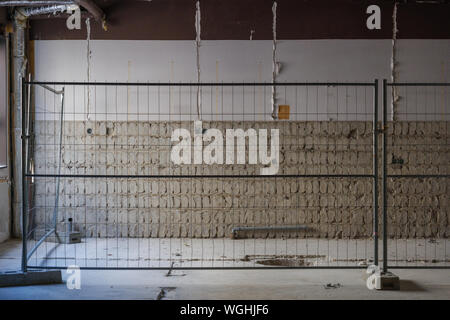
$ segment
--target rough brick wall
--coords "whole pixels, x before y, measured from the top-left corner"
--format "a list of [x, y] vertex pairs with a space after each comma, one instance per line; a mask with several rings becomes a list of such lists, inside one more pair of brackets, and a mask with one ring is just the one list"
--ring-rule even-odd
[[[425, 237], [429, 238], [450, 236], [450, 178], [391, 178], [387, 180], [388, 196], [388, 221], [389, 225], [388, 234], [392, 237]], [[412, 175], [416, 174], [433, 175], [448, 175], [450, 171], [450, 122], [439, 121], [417, 122], [400, 122], [388, 127], [388, 169], [388, 174], [397, 175]]]
[[[61, 178], [59, 194], [58, 227], [62, 231], [68, 218], [72, 216], [76, 228], [88, 236], [111, 237], [229, 237], [232, 228], [237, 226], [308, 225], [309, 231], [246, 233], [250, 237], [286, 237], [359, 238], [370, 237], [372, 233], [372, 178], [256, 178], [222, 178], [195, 179], [165, 178]], [[192, 130], [192, 122], [175, 122], [65, 121], [64, 126], [61, 174], [140, 175], [209, 175], [220, 174], [259, 175], [260, 165], [175, 165], [170, 162], [171, 134], [173, 129], [180, 127]], [[368, 122], [204, 122], [202, 127], [222, 129], [223, 134], [227, 128], [278, 128], [280, 132], [280, 174], [372, 174], [372, 124]], [[396, 179], [388, 182], [390, 235], [394, 237], [448, 237], [450, 233], [449, 180], [441, 178], [424, 179]], [[389, 174], [427, 174], [448, 173], [450, 165], [450, 122], [399, 122], [389, 128]], [[59, 128], [55, 121], [36, 121], [35, 173], [57, 173]], [[34, 178], [36, 187], [34, 221], [38, 227], [51, 221], [56, 193], [56, 178]]]

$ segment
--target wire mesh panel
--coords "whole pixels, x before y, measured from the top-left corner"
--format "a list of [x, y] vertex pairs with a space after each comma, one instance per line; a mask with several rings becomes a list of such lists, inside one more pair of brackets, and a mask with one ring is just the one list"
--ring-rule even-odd
[[450, 84], [385, 83], [384, 87], [385, 97], [384, 101], [386, 136], [385, 146], [386, 214], [386, 252], [384, 256], [389, 268], [398, 267], [417, 268], [450, 267], [450, 249], [449, 234], [450, 208], [449, 204], [450, 194]]
[[28, 184], [26, 217], [29, 225], [27, 263], [30, 268], [63, 268], [74, 265], [84, 268], [136, 268], [140, 269], [213, 268], [360, 268], [376, 261], [376, 224], [377, 174], [376, 138], [373, 123], [377, 121], [377, 83], [286, 83], [282, 84], [216, 83], [50, 83], [28, 82], [33, 96], [31, 153], [27, 157], [29, 167], [25, 175]]

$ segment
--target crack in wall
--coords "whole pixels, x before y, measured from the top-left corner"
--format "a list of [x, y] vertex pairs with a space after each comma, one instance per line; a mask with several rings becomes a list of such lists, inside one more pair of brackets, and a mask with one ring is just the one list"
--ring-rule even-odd
[[[90, 22], [90, 18], [86, 18], [87, 38], [86, 37], [87, 44], [87, 82], [90, 82], [91, 76], [91, 59], [92, 55], [91, 54], [90, 43], [91, 33]], [[86, 111], [87, 120], [90, 120], [90, 108], [91, 92], [90, 85], [87, 90], [88, 90], [87, 95], [87, 113]]]
[[[272, 8], [273, 18], [272, 30], [273, 34], [273, 39], [272, 60], [272, 83], [276, 83], [277, 69], [278, 69], [276, 60], [277, 40], [276, 28], [277, 16], [276, 9], [277, 11], [277, 2], [274, 1]], [[275, 119], [277, 118], [276, 111], [276, 86], [272, 86], [272, 97], [271, 101], [272, 107], [272, 118]]]
[[[396, 69], [397, 63], [397, 35], [398, 31], [397, 22], [397, 1], [394, 5], [392, 18], [393, 20], [393, 31], [392, 42], [391, 67], [391, 83], [395, 83], [397, 80], [397, 73]], [[394, 86], [392, 86], [392, 92], [391, 90], [392, 95], [391, 106], [391, 121], [397, 121], [397, 108], [398, 102], [400, 98], [397, 92], [397, 88]]]

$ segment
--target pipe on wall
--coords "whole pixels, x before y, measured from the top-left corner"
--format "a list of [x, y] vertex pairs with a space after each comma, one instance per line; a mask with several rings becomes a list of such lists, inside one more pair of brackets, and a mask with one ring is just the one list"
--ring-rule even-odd
[[28, 17], [33, 15], [37, 15], [60, 12], [63, 12], [69, 9], [73, 10], [75, 6], [79, 6], [85, 8], [96, 20], [101, 22], [104, 30], [106, 30], [106, 16], [102, 9], [92, 0], [66, 0], [30, 1], [17, 1], [0, 1], [0, 6], [12, 6], [27, 7], [18, 10], [23, 14]]
[[26, 74], [26, 70], [27, 60], [25, 54], [25, 31], [27, 27], [28, 18], [38, 15], [52, 14], [78, 8], [77, 2], [84, 7], [95, 17], [101, 19], [104, 28], [106, 28], [105, 21], [105, 16], [102, 10], [91, 1], [85, 0], [80, 1], [7, 1], [0, 2], [0, 6], [26, 5], [31, 2], [35, 5], [39, 3], [47, 5], [38, 7], [33, 6], [16, 8], [14, 18], [14, 29], [13, 40], [12, 87], [13, 95], [12, 104], [13, 118], [12, 122], [13, 134], [12, 155], [14, 166], [12, 169], [12, 205], [14, 221], [12, 231], [14, 236], [18, 236], [22, 235], [20, 214], [23, 209], [22, 182], [20, 178], [22, 174], [22, 169], [20, 164], [22, 163], [22, 136], [26, 133], [22, 131], [22, 107], [23, 103], [22, 80]]
[[22, 189], [22, 182], [20, 177], [22, 176], [22, 168], [20, 164], [22, 163], [22, 136], [26, 134], [22, 130], [22, 109], [23, 101], [22, 80], [26, 74], [26, 70], [27, 60], [25, 54], [25, 31], [27, 27], [27, 21], [29, 17], [36, 15], [48, 14], [58, 12], [62, 12], [68, 9], [73, 9], [74, 4], [70, 5], [54, 5], [42, 7], [36, 7], [16, 8], [14, 18], [13, 49], [12, 78], [13, 104], [12, 108], [13, 114], [12, 126], [13, 130], [13, 151], [12, 153], [14, 166], [12, 170], [13, 174], [12, 184], [13, 196], [13, 215], [14, 219], [13, 232], [13, 236], [21, 236], [21, 231], [20, 214], [23, 208]]
[[27, 18], [22, 14], [16, 13], [14, 21], [14, 30], [12, 42], [12, 51], [13, 55], [12, 68], [12, 88], [13, 94], [12, 105], [12, 123], [11, 123], [13, 139], [12, 144], [12, 163], [14, 163], [12, 171], [12, 178], [13, 224], [13, 236], [21, 236], [21, 225], [19, 217], [22, 211], [22, 183], [21, 179], [22, 169], [20, 164], [22, 163], [22, 114], [21, 110], [22, 102], [22, 87], [21, 80], [24, 75], [26, 67], [25, 48], [25, 31]]
[[104, 21], [105, 19], [105, 15], [101, 8], [93, 1], [89, 0], [74, 0], [73, 2], [78, 5], [84, 8], [90, 13], [91, 13], [96, 20], [100, 21]]
[[18, 0], [14, 1], [0, 1], [0, 6], [31, 6], [29, 7], [35, 6], [39, 6], [54, 5], [58, 4], [62, 5], [66, 4], [73, 4], [73, 0], [50, 0], [46, 1], [34, 0]]
[[102, 27], [104, 31], [107, 31], [106, 20], [106, 16], [102, 9], [93, 1], [91, 0], [74, 0], [74, 3], [86, 9], [95, 19], [96, 20], [101, 22], [102, 23]]
[[233, 227], [231, 231], [232, 233], [231, 235], [233, 239], [237, 239], [238, 238], [237, 233], [240, 231], [289, 231], [308, 230], [308, 227], [305, 225], [295, 225], [293, 226], [251, 226]]
[[53, 5], [41, 7], [32, 7], [18, 8], [16, 9], [15, 20], [18, 18], [18, 15], [22, 16], [22, 19], [26, 19], [32, 16], [39, 15], [49, 14], [51, 13], [52, 14], [60, 12], [64, 12], [68, 10], [73, 10], [77, 8], [78, 6], [74, 4], [70, 4], [66, 5]]

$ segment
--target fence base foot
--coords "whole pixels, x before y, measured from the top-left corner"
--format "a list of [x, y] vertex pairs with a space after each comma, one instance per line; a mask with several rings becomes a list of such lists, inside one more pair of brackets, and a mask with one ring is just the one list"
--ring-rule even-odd
[[25, 272], [11, 271], [13, 272], [0, 272], [0, 287], [19, 286], [37, 285], [52, 284], [58, 284], [62, 283], [62, 276], [60, 270], [46, 270], [42, 271], [36, 270]]
[[68, 244], [81, 243], [81, 233], [79, 232], [72, 231], [68, 232], [59, 232], [56, 234], [56, 238], [57, 238], [59, 243]]
[[372, 289], [381, 290], [400, 290], [400, 282], [399, 277], [394, 274], [390, 272], [383, 272], [379, 270], [373, 269], [371, 273], [370, 270], [367, 274], [368, 276], [366, 280], [366, 284], [369, 289], [374, 290]]

